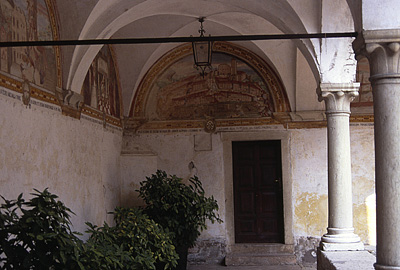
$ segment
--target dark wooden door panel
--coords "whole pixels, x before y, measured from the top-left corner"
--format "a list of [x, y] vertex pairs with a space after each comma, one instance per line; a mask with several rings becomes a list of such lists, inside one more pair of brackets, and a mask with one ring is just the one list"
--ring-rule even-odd
[[235, 219], [235, 238], [237, 243], [267, 242], [283, 242], [283, 210], [281, 180], [281, 152], [280, 141], [256, 141], [252, 142], [233, 142], [234, 193]]

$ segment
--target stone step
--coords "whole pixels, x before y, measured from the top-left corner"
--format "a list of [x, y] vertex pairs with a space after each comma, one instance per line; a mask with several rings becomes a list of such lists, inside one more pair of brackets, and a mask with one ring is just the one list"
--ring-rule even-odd
[[230, 246], [230, 252], [228, 253], [233, 253], [254, 254], [277, 254], [281, 253], [288, 254], [293, 254], [294, 252], [294, 245], [291, 245], [274, 243], [272, 244], [237, 244]]
[[290, 253], [267, 254], [265, 253], [260, 254], [240, 253], [231, 253], [226, 255], [225, 262], [226, 266], [250, 266], [273, 265], [294, 265], [297, 263], [295, 255]]

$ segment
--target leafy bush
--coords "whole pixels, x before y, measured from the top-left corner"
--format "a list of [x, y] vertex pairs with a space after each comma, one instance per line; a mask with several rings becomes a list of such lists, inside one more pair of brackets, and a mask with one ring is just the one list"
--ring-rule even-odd
[[165, 171], [158, 170], [155, 174], [146, 178], [147, 180], [140, 183], [139, 196], [146, 202], [145, 210], [148, 215], [159, 224], [169, 231], [173, 233], [173, 242], [177, 248], [184, 247], [188, 248], [194, 246], [196, 241], [202, 230], [207, 229], [206, 221], [210, 220], [213, 224], [215, 221], [222, 222], [217, 213], [218, 205], [213, 196], [207, 197], [200, 181], [197, 176], [193, 177], [189, 179], [190, 185], [185, 185], [181, 179], [174, 175], [168, 177]]
[[81, 242], [74, 233], [70, 230], [70, 216], [71, 210], [66, 207], [62, 202], [55, 200], [58, 198], [46, 189], [42, 192], [36, 190], [31, 200], [25, 201], [20, 194], [16, 200], [7, 200], [3, 197], [4, 202], [0, 207], [0, 264], [5, 269], [79, 269], [78, 263], [79, 253]]
[[0, 269], [43, 269], [60, 270], [93, 269], [98, 270], [155, 269], [155, 263], [163, 263], [165, 269], [169, 269], [177, 264], [177, 255], [168, 234], [157, 224], [146, 216], [141, 209], [134, 209], [116, 208], [114, 215], [117, 225], [112, 227], [105, 223], [103, 227], [97, 227], [88, 222], [90, 237], [86, 244], [78, 238], [78, 234], [71, 231], [70, 215], [72, 211], [61, 202], [55, 199], [59, 198], [46, 189], [42, 192], [35, 190], [32, 200], [26, 201], [22, 198], [22, 194], [15, 200], [7, 200], [3, 197], [4, 202], [0, 207]]
[[109, 226], [105, 223], [103, 227], [98, 227], [89, 223], [85, 223], [90, 227], [87, 232], [92, 234], [89, 239], [82, 247], [82, 251], [79, 259], [80, 263], [83, 267], [82, 269], [110, 270], [117, 269], [132, 269], [134, 258], [129, 250], [126, 249], [123, 244], [118, 242], [117, 229]]
[[[92, 269], [155, 269], [155, 264], [162, 262], [166, 269], [176, 266], [178, 257], [170, 239], [168, 234], [164, 231], [162, 227], [145, 215], [141, 209], [129, 208], [116, 208], [114, 214], [116, 225], [115, 227], [110, 227], [106, 224], [99, 228], [87, 222], [90, 229], [91, 236], [87, 243], [87, 255], [84, 261], [90, 261], [92, 257], [96, 257], [91, 264]], [[107, 264], [112, 261], [112, 268], [100, 268], [104, 265]], [[119, 260], [114, 260], [117, 253]]]

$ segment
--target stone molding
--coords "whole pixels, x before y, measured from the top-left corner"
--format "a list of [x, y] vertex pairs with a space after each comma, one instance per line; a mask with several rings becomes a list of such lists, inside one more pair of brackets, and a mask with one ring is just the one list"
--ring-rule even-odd
[[321, 239], [321, 249], [325, 251], [353, 250], [364, 250], [364, 246], [360, 239], [359, 235], [354, 234], [354, 228], [327, 228], [328, 233], [324, 235]]
[[350, 115], [350, 104], [358, 95], [358, 90], [360, 86], [360, 83], [320, 83], [320, 84], [317, 90], [319, 101], [325, 101], [326, 107], [326, 115], [333, 114], [345, 114]]

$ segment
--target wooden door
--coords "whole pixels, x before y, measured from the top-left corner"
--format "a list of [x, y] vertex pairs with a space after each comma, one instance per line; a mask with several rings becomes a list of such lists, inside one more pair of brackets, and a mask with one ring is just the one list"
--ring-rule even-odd
[[280, 141], [253, 141], [249, 142], [232, 142], [233, 154], [234, 198], [235, 232], [235, 237], [236, 243], [283, 243], [284, 239], [283, 212], [282, 177], [281, 154], [281, 145]]

